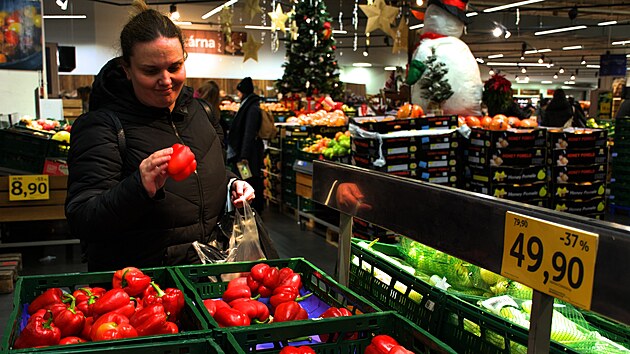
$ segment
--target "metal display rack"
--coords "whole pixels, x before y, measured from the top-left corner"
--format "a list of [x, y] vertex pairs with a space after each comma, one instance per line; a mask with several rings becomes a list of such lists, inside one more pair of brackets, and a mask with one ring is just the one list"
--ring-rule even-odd
[[[352, 220], [354, 216], [406, 236], [421, 243], [496, 273], [501, 273], [503, 263], [506, 212], [516, 213], [565, 227], [578, 229], [598, 235], [598, 243], [593, 275], [592, 297], [590, 310], [625, 324], [630, 324], [630, 308], [627, 303], [630, 296], [630, 227], [520, 203], [392, 175], [338, 163], [315, 161], [313, 168], [313, 200], [330, 207], [340, 212], [339, 254], [338, 258], [339, 280], [342, 284], [348, 284], [350, 261], [350, 240], [352, 232]], [[531, 325], [529, 333], [528, 353], [545, 353], [549, 351], [551, 323], [554, 297], [543, 293], [543, 289], [534, 287]], [[358, 203], [348, 203], [348, 198], [335, 198], [340, 184], [352, 184], [355, 190], [360, 190]]]

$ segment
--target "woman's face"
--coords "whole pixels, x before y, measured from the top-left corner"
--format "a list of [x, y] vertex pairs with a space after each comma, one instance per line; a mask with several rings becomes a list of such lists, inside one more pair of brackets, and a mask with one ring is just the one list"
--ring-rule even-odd
[[186, 76], [184, 53], [178, 38], [169, 38], [161, 37], [151, 42], [135, 44], [129, 65], [124, 67], [127, 77], [132, 83], [135, 95], [141, 103], [151, 107], [168, 108], [172, 111], [177, 98], [183, 87]]

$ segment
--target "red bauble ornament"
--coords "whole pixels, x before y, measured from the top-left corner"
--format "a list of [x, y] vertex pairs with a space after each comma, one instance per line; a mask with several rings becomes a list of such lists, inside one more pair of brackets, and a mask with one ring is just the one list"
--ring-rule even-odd
[[326, 29], [330, 29], [331, 27], [331, 26], [330, 22], [326, 21], [325, 23], [324, 21], [323, 27]]

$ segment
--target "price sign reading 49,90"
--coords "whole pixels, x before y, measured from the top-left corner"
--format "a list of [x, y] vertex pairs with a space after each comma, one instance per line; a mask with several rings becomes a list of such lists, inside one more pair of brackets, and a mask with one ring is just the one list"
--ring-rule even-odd
[[13, 175], [9, 177], [9, 201], [40, 200], [48, 200], [50, 195], [49, 192], [49, 180], [48, 175], [23, 175], [21, 176]]
[[590, 309], [592, 294], [595, 264], [598, 244], [598, 235], [593, 233], [510, 212], [506, 212], [504, 244], [501, 274], [538, 290], [586, 309]]

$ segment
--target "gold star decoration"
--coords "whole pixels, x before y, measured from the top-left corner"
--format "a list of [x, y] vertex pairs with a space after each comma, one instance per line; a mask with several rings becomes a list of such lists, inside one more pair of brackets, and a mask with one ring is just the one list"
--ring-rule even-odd
[[245, 13], [249, 14], [250, 20], [253, 20], [256, 15], [264, 13], [259, 4], [259, 0], [245, 0], [245, 8], [244, 6]]
[[233, 15], [231, 7], [224, 7], [220, 13], [220, 21], [221, 31], [225, 37], [226, 44], [230, 44], [232, 40], [232, 19]]
[[247, 33], [247, 42], [243, 43], [242, 50], [244, 54], [243, 62], [247, 61], [248, 59], [252, 59], [258, 62], [258, 51], [262, 45], [261, 43], [256, 41], [254, 37], [250, 34], [252, 33]]
[[272, 31], [278, 30], [282, 31], [286, 31], [286, 26], [285, 24], [288, 18], [288, 15], [284, 13], [283, 12], [280, 4], [278, 3], [275, 11], [271, 12], [267, 12], [272, 21], [271, 28]]
[[296, 41], [299, 35], [298, 31], [298, 27], [296, 21], [292, 21], [290, 29], [291, 39], [291, 40]]
[[409, 30], [406, 22], [404, 17], [401, 19], [396, 31], [396, 35], [394, 37], [394, 43], [392, 51], [394, 54], [398, 53], [402, 50], [408, 50], [408, 38]]
[[395, 18], [400, 10], [396, 7], [387, 5], [383, 0], [376, 0], [371, 5], [369, 0], [367, 5], [359, 5], [360, 8], [368, 18], [365, 33], [369, 33], [375, 30], [380, 29], [393, 38], [396, 36], [390, 25], [395, 22]]

